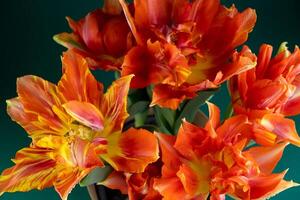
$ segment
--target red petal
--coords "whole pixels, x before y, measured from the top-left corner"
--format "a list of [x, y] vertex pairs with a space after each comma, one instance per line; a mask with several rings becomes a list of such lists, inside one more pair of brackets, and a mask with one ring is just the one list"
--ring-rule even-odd
[[135, 2], [134, 0], [135, 12], [135, 16], [134, 14], [135, 21], [138, 26], [147, 26], [156, 25], [159, 27], [168, 23], [170, 16], [170, 12], [172, 7], [169, 2], [168, 0], [136, 0]]

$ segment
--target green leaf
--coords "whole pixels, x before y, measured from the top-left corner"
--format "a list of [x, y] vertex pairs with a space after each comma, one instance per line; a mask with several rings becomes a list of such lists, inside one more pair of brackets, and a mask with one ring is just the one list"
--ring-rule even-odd
[[155, 118], [159, 128], [159, 132], [160, 131], [164, 133], [170, 134], [174, 131], [172, 131], [172, 127], [170, 126], [168, 122], [163, 115], [161, 111], [162, 109], [157, 106], [154, 107]]
[[146, 112], [140, 112], [134, 115], [134, 124], [136, 128], [140, 127], [144, 125], [146, 120], [147, 120], [148, 114], [147, 110]]
[[111, 166], [106, 166], [102, 168], [98, 167], [97, 167], [93, 170], [84, 178], [80, 181], [79, 185], [82, 187], [84, 187], [93, 184], [101, 182], [107, 178], [108, 176], [113, 170]]
[[201, 127], [204, 127], [208, 120], [208, 117], [200, 110], [196, 113], [193, 123]]
[[200, 92], [198, 96], [193, 99], [189, 100], [184, 106], [182, 109], [181, 113], [180, 113], [178, 118], [176, 120], [174, 127], [174, 132], [177, 133], [180, 126], [182, 122], [182, 119], [186, 119], [186, 121], [191, 122], [193, 122], [196, 114], [199, 110], [199, 107], [202, 105], [212, 97], [217, 90], [206, 90], [208, 91], [204, 91]]
[[146, 111], [149, 107], [149, 103], [150, 105], [149, 101], [139, 101], [134, 103], [129, 107], [128, 111], [130, 115], [134, 115], [138, 113], [140, 113]]
[[230, 102], [227, 107], [226, 110], [224, 117], [224, 121], [225, 120], [229, 118], [233, 115], [233, 110], [232, 103]]
[[57, 34], [53, 36], [53, 40], [59, 44], [67, 48], [73, 47], [83, 50], [83, 48], [80, 43], [79, 43], [76, 41], [71, 33], [59, 33], [61, 34]]

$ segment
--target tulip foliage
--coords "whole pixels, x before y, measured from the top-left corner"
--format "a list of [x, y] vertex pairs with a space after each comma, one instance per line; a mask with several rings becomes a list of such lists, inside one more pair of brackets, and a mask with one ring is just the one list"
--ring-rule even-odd
[[[267, 44], [262, 45], [257, 55], [251, 52], [248, 46], [236, 49], [245, 43], [256, 22], [256, 11], [250, 8], [240, 11], [234, 6], [226, 7], [217, 0], [136, 0], [130, 3], [123, 0], [105, 0], [102, 8], [97, 8], [78, 21], [67, 17], [71, 31], [55, 35], [54, 40], [67, 48], [62, 57], [62, 76], [57, 84], [51, 83], [39, 77], [31, 75], [22, 77], [17, 80], [17, 97], [7, 100], [7, 111], [11, 119], [23, 127], [31, 139], [31, 143], [17, 152], [13, 161], [14, 165], [3, 171], [0, 177], [0, 193], [13, 192], [54, 187], [61, 199], [66, 200], [70, 192], [76, 185], [85, 186], [95, 184], [118, 190], [132, 200], [222, 200], [228, 197], [236, 199], [267, 199], [298, 184], [285, 178], [287, 171], [273, 172], [288, 145], [300, 146], [300, 141], [294, 121], [288, 117], [300, 114], [300, 52], [297, 46], [293, 52], [289, 51], [285, 42], [280, 46], [277, 53], [273, 53], [273, 47]], [[227, 114], [221, 119], [222, 110], [209, 101], [224, 83], [227, 83], [231, 101]], [[115, 71], [116, 79], [106, 91], [103, 85], [92, 75], [91, 70]], [[208, 107], [208, 116], [203, 110], [203, 105]]]

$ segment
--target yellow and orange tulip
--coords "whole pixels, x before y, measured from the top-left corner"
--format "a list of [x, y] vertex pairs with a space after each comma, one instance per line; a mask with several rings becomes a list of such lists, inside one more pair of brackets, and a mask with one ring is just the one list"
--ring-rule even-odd
[[69, 51], [62, 57], [63, 67], [63, 75], [57, 86], [36, 76], [27, 76], [19, 78], [17, 82], [18, 97], [8, 100], [8, 112], [12, 119], [21, 125], [28, 133], [32, 140], [30, 146], [19, 151], [13, 161], [16, 165], [4, 171], [0, 177], [0, 192], [27, 191], [33, 189], [42, 189], [53, 185], [62, 199], [66, 199], [71, 189], [95, 167], [104, 167], [104, 162], [109, 163], [115, 170], [133, 173], [142, 173], [147, 165], [158, 160], [158, 146], [156, 138], [152, 133], [146, 130], [132, 128], [122, 133], [123, 123], [128, 116], [126, 109], [127, 103], [127, 94], [132, 76], [123, 77], [114, 82], [104, 95], [102, 83], [97, 82], [89, 70], [87, 61], [78, 54]]

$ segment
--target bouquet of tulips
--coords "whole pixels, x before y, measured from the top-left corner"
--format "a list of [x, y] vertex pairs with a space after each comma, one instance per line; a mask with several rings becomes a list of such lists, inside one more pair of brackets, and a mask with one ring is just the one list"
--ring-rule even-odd
[[[105, 0], [103, 7], [89, 13], [80, 20], [67, 19], [72, 32], [55, 35], [54, 40], [68, 49], [62, 56], [62, 77], [57, 84], [50, 83], [39, 77], [30, 75], [17, 79], [17, 92], [18, 96], [7, 101], [7, 111], [10, 117], [25, 129], [32, 141], [30, 145], [18, 151], [13, 161], [15, 165], [3, 171], [0, 177], [0, 192], [28, 191], [34, 189], [41, 190], [53, 186], [62, 199], [66, 200], [72, 189], [78, 184], [85, 186], [94, 185], [117, 190], [130, 200], [221, 200], [229, 196], [235, 199], [267, 199], [284, 190], [299, 185], [293, 181], [285, 180], [286, 171], [274, 173], [274, 169], [282, 157], [285, 147], [290, 144], [300, 146], [300, 138], [297, 133], [294, 121], [290, 117], [300, 113], [300, 51], [297, 46], [293, 52], [289, 51], [284, 42], [275, 54], [271, 45], [263, 44], [256, 56], [247, 46], [235, 50], [245, 43], [256, 22], [256, 12], [249, 8], [240, 12], [234, 6], [226, 7], [216, 0], [135, 0], [131, 3], [121, 0]], [[226, 83], [232, 100], [221, 120], [220, 109], [209, 101], [221, 85]], [[90, 70], [115, 71], [116, 79], [107, 90], [94, 76]]]

